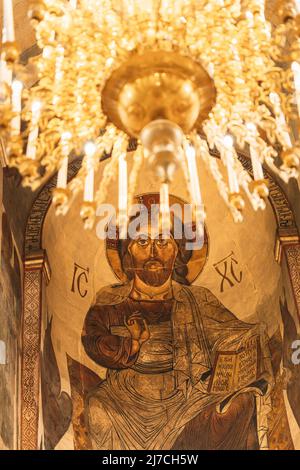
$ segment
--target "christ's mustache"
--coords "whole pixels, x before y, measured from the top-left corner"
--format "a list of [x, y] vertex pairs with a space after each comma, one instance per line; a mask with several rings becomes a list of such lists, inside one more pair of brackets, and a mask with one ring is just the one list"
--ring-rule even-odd
[[127, 267], [127, 270], [130, 271], [134, 271], [134, 272], [151, 270], [151, 267], [158, 269], [161, 271], [169, 270], [171, 268], [165, 267], [165, 266], [163, 262], [160, 259], [156, 258], [150, 258], [152, 259], [148, 259], [143, 265], [143, 267]]
[[151, 258], [144, 263], [143, 268], [144, 269], [158, 268], [159, 269], [165, 269], [164, 263], [159, 259], [155, 258]]
[[[127, 271], [136, 272], [142, 272], [149, 271], [149, 267], [127, 267], [126, 269]], [[158, 266], [158, 269], [161, 271], [170, 271], [170, 268], [168, 268], [164, 266]]]

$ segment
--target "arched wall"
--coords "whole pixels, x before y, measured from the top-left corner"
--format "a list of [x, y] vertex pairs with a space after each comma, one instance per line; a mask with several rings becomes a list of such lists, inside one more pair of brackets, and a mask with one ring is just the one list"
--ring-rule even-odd
[[[25, 300], [23, 328], [24, 354], [23, 364], [22, 431], [22, 448], [33, 448], [40, 445], [42, 422], [40, 410], [42, 406], [40, 395], [40, 344], [44, 342], [47, 319], [53, 316], [52, 331], [53, 344], [60, 374], [59, 387], [71, 396], [66, 358], [66, 353], [77, 361], [81, 362], [96, 374], [103, 374], [82, 351], [80, 343], [80, 333], [84, 317], [96, 292], [101, 286], [117, 282], [105, 259], [104, 246], [96, 239], [95, 234], [86, 234], [82, 229], [76, 209], [72, 208], [66, 219], [54, 219], [51, 208], [46, 221], [51, 195], [51, 188], [55, 186], [55, 177], [42, 190], [35, 202], [28, 220], [25, 241]], [[207, 174], [203, 172], [207, 181], [200, 181], [208, 195], [206, 203], [208, 214], [207, 227], [211, 245], [208, 261], [203, 272], [196, 282], [207, 287], [235, 314], [246, 322], [255, 319], [268, 323], [270, 335], [274, 334], [280, 321], [279, 297], [285, 283], [289, 307], [296, 321], [297, 309], [300, 304], [296, 287], [298, 272], [294, 261], [298, 254], [298, 234], [294, 218], [285, 195], [267, 173], [270, 185], [270, 205], [265, 213], [254, 214], [250, 208], [246, 208], [246, 221], [237, 228], [232, 222], [221, 202], [217, 208], [214, 197], [215, 189]], [[72, 290], [77, 266], [82, 276], [80, 285], [83, 291], [75, 294]], [[72, 438], [71, 426], [59, 445], [72, 448]], [[187, 199], [187, 193], [181, 190], [180, 177], [170, 191]], [[153, 190], [156, 186], [153, 181], [144, 182], [137, 192], [142, 193]], [[230, 284], [224, 277], [225, 262], [235, 272]], [[69, 168], [69, 178], [79, 169], [79, 161], [75, 161]], [[245, 168], [249, 170], [249, 160], [241, 153], [240, 158]], [[281, 262], [285, 277], [283, 283], [279, 266], [275, 261]], [[64, 337], [68, 337], [68, 347], [64, 348]], [[69, 242], [74, 238], [81, 246]], [[33, 386], [29, 389], [29, 376]], [[277, 319], [272, 325], [272, 315]], [[64, 314], [67, 305], [69, 314]], [[256, 258], [260, 252], [260, 261]]]

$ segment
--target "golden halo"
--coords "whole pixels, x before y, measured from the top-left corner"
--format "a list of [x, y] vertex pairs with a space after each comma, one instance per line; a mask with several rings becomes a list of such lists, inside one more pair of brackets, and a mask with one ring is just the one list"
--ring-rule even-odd
[[[188, 260], [185, 264], [187, 269], [183, 280], [176, 276], [176, 266], [174, 269], [173, 279], [182, 284], [191, 285], [196, 279], [202, 271], [207, 260], [208, 254], [208, 238], [205, 226], [204, 233], [204, 242], [202, 248], [197, 250], [191, 250], [189, 251], [185, 250], [188, 255]], [[123, 268], [121, 258], [121, 250], [120, 250], [122, 241], [118, 240], [118, 231], [116, 239], [107, 237], [106, 242], [106, 254], [109, 265], [117, 278], [123, 283], [128, 282], [128, 278]], [[159, 204], [159, 200], [160, 196], [159, 193], [147, 193], [135, 197], [133, 203], [143, 205], [150, 209], [151, 205], [155, 204]], [[188, 203], [176, 196], [170, 194], [170, 206], [176, 203], [180, 205], [183, 211], [183, 206]], [[175, 240], [180, 249], [184, 249], [183, 246], [184, 241], [183, 239], [181, 245], [179, 240]]]

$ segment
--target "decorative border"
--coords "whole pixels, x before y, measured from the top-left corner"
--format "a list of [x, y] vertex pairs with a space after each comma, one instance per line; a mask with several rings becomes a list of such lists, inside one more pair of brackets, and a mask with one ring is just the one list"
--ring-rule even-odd
[[43, 282], [49, 283], [51, 273], [45, 251], [40, 251], [28, 257], [25, 261], [24, 278], [24, 303], [22, 325], [22, 352], [21, 375], [21, 439], [20, 444], [22, 450], [34, 450], [38, 448], [38, 429], [39, 407], [40, 367], [41, 335], [42, 295]]
[[0, 136], [0, 163], [3, 169], [4, 168], [7, 166], [8, 161], [5, 149], [5, 146], [2, 138]]
[[[57, 175], [56, 175], [46, 183], [39, 193], [32, 206], [27, 222], [25, 234], [25, 256], [26, 256], [33, 252], [36, 252], [42, 249], [42, 235], [43, 225], [46, 215], [51, 203], [52, 195], [52, 190], [56, 187]], [[68, 170], [68, 181], [70, 181], [77, 173], [80, 168], [82, 159], [80, 158], [70, 163]]]
[[[269, 199], [275, 215], [277, 221], [278, 231], [284, 233], [288, 230], [292, 233], [298, 234], [297, 226], [295, 220], [294, 215], [288, 200], [283, 190], [282, 189], [268, 172], [264, 168], [264, 175], [267, 180], [269, 184]], [[253, 177], [253, 174], [251, 160], [245, 155], [239, 152], [238, 156], [245, 170]]]
[[39, 364], [40, 352], [41, 322], [40, 311], [41, 313], [41, 294], [42, 270], [25, 271], [24, 276], [24, 302], [23, 325], [22, 359], [21, 380], [21, 450], [34, 450], [38, 448], [38, 427], [39, 405], [39, 386], [40, 368]]
[[284, 252], [286, 256], [287, 265], [293, 292], [295, 303], [296, 304], [299, 321], [300, 321], [300, 244], [296, 245], [284, 245]]
[[[276, 218], [277, 224], [277, 235], [275, 243], [274, 252], [275, 259], [280, 265], [282, 258], [282, 249], [285, 244], [299, 244], [300, 240], [297, 226], [292, 209], [286, 196], [282, 189], [268, 172], [264, 168], [264, 176], [268, 182], [269, 188], [269, 200]], [[239, 159], [249, 174], [253, 177], [252, 165], [250, 159], [243, 154], [239, 153]]]

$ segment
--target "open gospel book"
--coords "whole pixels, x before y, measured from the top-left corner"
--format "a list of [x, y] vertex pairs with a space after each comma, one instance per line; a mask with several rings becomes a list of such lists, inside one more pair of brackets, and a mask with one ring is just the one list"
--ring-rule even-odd
[[210, 378], [208, 389], [209, 393], [223, 394], [226, 395], [240, 390], [254, 383], [259, 378], [260, 372], [260, 339], [258, 334], [253, 331], [251, 336], [247, 335], [243, 340], [238, 341], [236, 345], [232, 344], [230, 350], [220, 349], [215, 353], [215, 358], [213, 372]]

